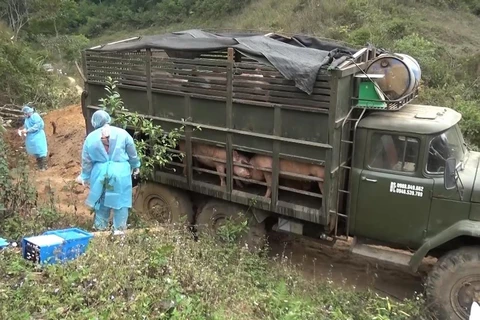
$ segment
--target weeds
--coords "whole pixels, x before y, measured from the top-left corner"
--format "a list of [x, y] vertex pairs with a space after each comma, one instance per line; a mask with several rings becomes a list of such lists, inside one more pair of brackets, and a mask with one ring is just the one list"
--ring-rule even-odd
[[314, 283], [303, 279], [291, 264], [285, 263], [280, 267], [272, 266], [264, 256], [252, 254], [230, 242], [220, 244], [212, 237], [204, 237], [198, 242], [192, 241], [190, 234], [182, 229], [170, 227], [160, 232], [137, 231], [124, 238], [93, 238], [86, 254], [63, 265], [53, 265], [38, 269], [11, 250], [0, 252], [0, 271], [4, 276], [4, 285], [0, 291], [0, 318], [5, 319], [125, 319], [127, 314], [129, 319], [316, 319], [409, 319], [420, 315], [422, 300], [397, 303], [370, 293], [356, 293], [346, 290], [338, 290], [325, 283]]

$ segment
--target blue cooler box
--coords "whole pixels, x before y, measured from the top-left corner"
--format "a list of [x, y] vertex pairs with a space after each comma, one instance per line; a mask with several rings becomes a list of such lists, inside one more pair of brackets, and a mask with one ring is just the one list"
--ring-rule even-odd
[[59, 261], [72, 260], [85, 252], [90, 240], [93, 236], [92, 234], [77, 228], [72, 228], [68, 229], [47, 231], [43, 235], [24, 238], [22, 242], [22, 254], [25, 259], [38, 263], [44, 263], [51, 264], [59, 262]]

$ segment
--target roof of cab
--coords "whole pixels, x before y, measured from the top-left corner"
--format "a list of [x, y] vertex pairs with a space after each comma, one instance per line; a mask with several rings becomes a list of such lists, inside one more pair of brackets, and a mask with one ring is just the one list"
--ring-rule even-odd
[[397, 111], [376, 111], [368, 115], [359, 123], [358, 127], [363, 128], [410, 133], [427, 134], [435, 134], [447, 130], [461, 120], [461, 114], [449, 108], [425, 105], [416, 105], [410, 104]]

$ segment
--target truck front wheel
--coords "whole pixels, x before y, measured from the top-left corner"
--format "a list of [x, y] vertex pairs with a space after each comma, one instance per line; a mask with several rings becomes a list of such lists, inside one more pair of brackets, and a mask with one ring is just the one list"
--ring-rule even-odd
[[450, 320], [468, 320], [473, 301], [480, 302], [480, 247], [476, 246], [474, 247], [465, 247], [450, 252], [441, 258], [436, 264], [430, 274], [427, 281], [427, 297], [429, 304], [440, 319]]
[[266, 232], [264, 223], [259, 223], [251, 212], [248, 212], [245, 207], [216, 199], [209, 201], [203, 208], [198, 215], [196, 221], [197, 230], [200, 235], [208, 232], [224, 240], [232, 240], [237, 241], [242, 245], [248, 245], [248, 248], [252, 253], [264, 247]]
[[148, 182], [138, 185], [133, 204], [134, 209], [139, 212], [152, 215], [155, 219], [161, 223], [181, 223], [185, 222], [189, 224], [193, 223], [194, 215], [191, 201], [185, 192], [166, 186], [157, 183]]

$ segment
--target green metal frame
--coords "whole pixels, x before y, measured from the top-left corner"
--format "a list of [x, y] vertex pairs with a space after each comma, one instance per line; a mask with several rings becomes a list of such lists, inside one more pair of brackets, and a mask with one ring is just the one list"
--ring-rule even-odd
[[[335, 228], [338, 192], [339, 184], [338, 177], [340, 165], [340, 153], [342, 124], [351, 109], [355, 82], [353, 78], [359, 67], [366, 68], [367, 60], [355, 66], [342, 70], [323, 71], [330, 87], [330, 100], [328, 104], [323, 103], [321, 108], [293, 107], [271, 102], [250, 102], [237, 98], [233, 91], [234, 70], [243, 64], [235, 61], [235, 51], [230, 48], [227, 53], [227, 60], [218, 61], [217, 65], [226, 67], [227, 90], [225, 98], [209, 96], [208, 92], [190, 93], [160, 90], [152, 86], [152, 52], [148, 49], [138, 56], [144, 56], [146, 80], [143, 87], [125, 84], [118, 86], [127, 99], [126, 106], [133, 111], [138, 111], [165, 128], [184, 125], [187, 160], [187, 174], [186, 178], [159, 171], [155, 172], [155, 181], [210, 196], [258, 208], [273, 213], [311, 222], [325, 226], [325, 232], [331, 232]], [[278, 198], [279, 166], [280, 155], [293, 160], [303, 160], [325, 165], [324, 192], [321, 208], [310, 209], [307, 207], [280, 202]], [[271, 155], [273, 159], [272, 172], [272, 200], [257, 196], [253, 202], [250, 194], [233, 190], [233, 161], [230, 153], [234, 148], [247, 151], [255, 151], [255, 147], [235, 144], [234, 141], [246, 141], [247, 137], [260, 146], [271, 145]], [[224, 191], [220, 187], [193, 181], [191, 142], [201, 141], [223, 143], [227, 151], [227, 169], [226, 182], [227, 186]], [[291, 112], [304, 113], [305, 120], [312, 116], [325, 117], [328, 128], [318, 128], [327, 132], [322, 138], [324, 142], [311, 141], [304, 139], [284, 137], [281, 132], [296, 124], [282, 123], [282, 119]], [[234, 112], [242, 105], [260, 110], [273, 110], [273, 130], [271, 134], [238, 129], [238, 124], [233, 122]], [[98, 98], [103, 95], [105, 82], [91, 81], [87, 66], [89, 62], [88, 51], [83, 51], [84, 74], [88, 77], [84, 85], [88, 94], [83, 103], [84, 118], [89, 119], [98, 106]], [[225, 116], [224, 125], [207, 124], [193, 120], [198, 104], [198, 99], [224, 104]], [[169, 97], [183, 97], [183, 110], [181, 117], [187, 121], [164, 114], [166, 111], [158, 108], [157, 104], [167, 93]], [[210, 133], [210, 137], [201, 137], [194, 130], [197, 126]], [[317, 150], [325, 155], [321, 158], [313, 158], [307, 150]], [[299, 156], [297, 151], [303, 150], [304, 156]], [[91, 131], [91, 127], [88, 123], [87, 133]]]

